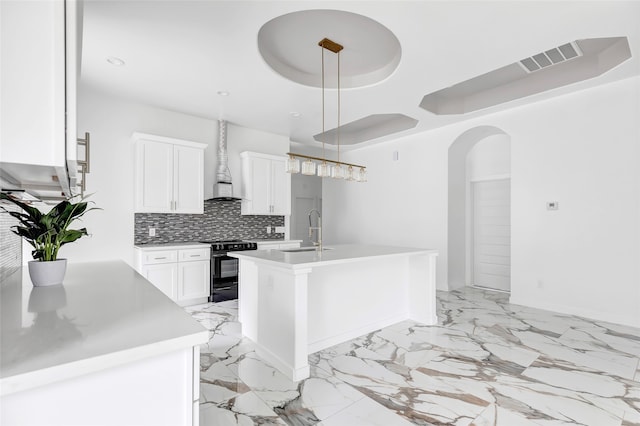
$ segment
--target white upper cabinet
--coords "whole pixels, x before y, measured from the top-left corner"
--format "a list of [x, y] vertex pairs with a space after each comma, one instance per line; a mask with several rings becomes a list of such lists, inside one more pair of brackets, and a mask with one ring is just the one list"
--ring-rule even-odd
[[280, 156], [251, 152], [242, 152], [242, 188], [243, 198], [241, 206], [241, 214], [246, 215], [291, 215], [291, 177], [285, 170], [285, 159]]
[[2, 94], [0, 104], [0, 143], [2, 147], [1, 164], [6, 184], [18, 188], [22, 187], [37, 195], [60, 196], [61, 189], [69, 197], [75, 190], [77, 136], [76, 119], [76, 87], [79, 64], [80, 34], [78, 30], [81, 19], [80, 4], [73, 0], [60, 1], [0, 1], [0, 48], [2, 69], [0, 75], [0, 90]]
[[204, 210], [204, 151], [206, 144], [153, 135], [138, 133], [134, 133], [133, 138], [136, 144], [135, 189], [135, 211], [150, 213], [179, 213], [202, 214]]

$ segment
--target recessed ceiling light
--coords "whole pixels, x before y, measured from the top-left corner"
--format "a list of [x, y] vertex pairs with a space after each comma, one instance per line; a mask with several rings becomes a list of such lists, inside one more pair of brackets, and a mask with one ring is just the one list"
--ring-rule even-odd
[[107, 62], [108, 62], [113, 65], [118, 67], [126, 65], [125, 64], [124, 60], [121, 59], [116, 57], [111, 56], [106, 58]]
[[301, 117], [302, 114], [298, 112], [290, 112], [290, 116], [293, 118], [297, 118]]
[[223, 97], [229, 96], [229, 92], [227, 91], [219, 91], [216, 93], [220, 96], [225, 96]]

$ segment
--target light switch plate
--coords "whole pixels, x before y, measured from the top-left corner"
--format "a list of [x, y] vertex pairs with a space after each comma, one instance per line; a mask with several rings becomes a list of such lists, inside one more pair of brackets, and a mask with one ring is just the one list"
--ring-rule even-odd
[[558, 210], [559, 208], [559, 203], [556, 201], [551, 201], [546, 203], [547, 207], [547, 210]]
[[275, 229], [275, 233], [285, 233], [285, 227], [283, 226], [276, 226]]

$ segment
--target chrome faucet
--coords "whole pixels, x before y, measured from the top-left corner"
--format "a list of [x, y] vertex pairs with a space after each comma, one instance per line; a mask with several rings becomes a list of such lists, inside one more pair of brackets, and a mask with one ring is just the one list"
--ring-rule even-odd
[[[317, 230], [318, 232], [317, 242], [312, 242], [314, 246], [316, 246], [318, 251], [322, 252], [322, 222], [320, 212], [316, 209], [312, 209], [309, 213], [308, 217], [309, 219], [309, 238], [311, 239], [313, 235], [313, 230]], [[317, 227], [312, 227], [311, 216], [313, 212], [316, 212], [318, 218], [317, 223]]]

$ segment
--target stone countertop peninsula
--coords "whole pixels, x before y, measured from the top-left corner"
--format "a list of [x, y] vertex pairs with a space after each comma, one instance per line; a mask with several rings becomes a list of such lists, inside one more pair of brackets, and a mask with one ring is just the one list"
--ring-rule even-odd
[[123, 261], [105, 261], [106, 262], [69, 263], [63, 285], [47, 287], [32, 287], [27, 268], [15, 273], [2, 283], [1, 294], [2, 319], [0, 341], [0, 395], [6, 395], [53, 383], [198, 345], [208, 340], [208, 332], [189, 315]]

